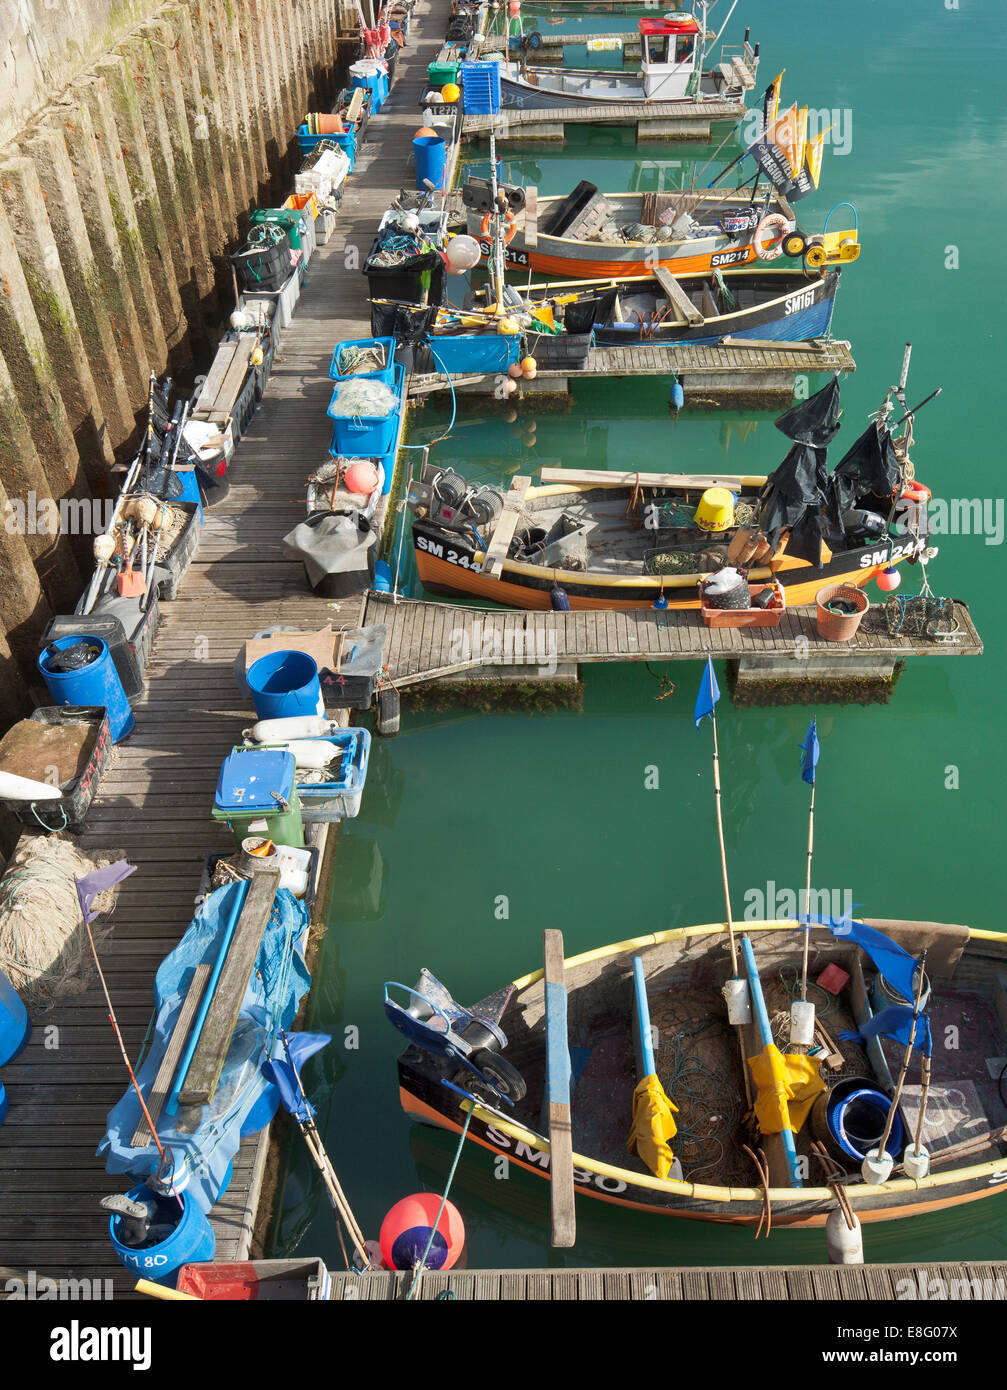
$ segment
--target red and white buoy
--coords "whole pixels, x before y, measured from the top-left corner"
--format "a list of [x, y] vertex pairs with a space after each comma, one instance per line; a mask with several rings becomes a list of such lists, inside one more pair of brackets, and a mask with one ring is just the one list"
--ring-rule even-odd
[[379, 1239], [382, 1257], [387, 1269], [412, 1270], [419, 1265], [429, 1244], [429, 1248], [423, 1268], [433, 1270], [449, 1270], [455, 1265], [464, 1248], [465, 1230], [461, 1215], [450, 1201], [445, 1202], [438, 1222], [437, 1217], [443, 1199], [435, 1193], [418, 1193], [404, 1198], [393, 1206], [382, 1222]]

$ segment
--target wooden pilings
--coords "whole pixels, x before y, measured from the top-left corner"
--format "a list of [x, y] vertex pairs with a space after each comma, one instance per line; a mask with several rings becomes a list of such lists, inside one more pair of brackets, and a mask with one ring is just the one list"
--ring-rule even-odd
[[16, 701], [35, 680], [33, 643], [52, 613], [72, 610], [90, 569], [91, 527], [40, 529], [31, 520], [61, 507], [61, 515], [116, 491], [113, 464], [130, 456], [142, 417], [150, 372], [185, 375], [195, 352], [220, 337], [231, 304], [230, 253], [244, 236], [252, 209], [272, 203], [289, 192], [296, 153], [295, 128], [310, 109], [327, 109], [334, 95], [337, 0], [183, 0], [160, 4], [125, 9], [115, 44], [38, 113], [0, 154], [0, 475], [0, 675]]

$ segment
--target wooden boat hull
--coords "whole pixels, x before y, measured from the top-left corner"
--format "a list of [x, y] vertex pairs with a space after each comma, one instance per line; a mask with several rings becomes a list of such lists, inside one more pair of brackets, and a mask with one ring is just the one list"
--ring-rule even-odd
[[[756, 1225], [763, 1213], [762, 1188], [657, 1179], [642, 1169], [638, 1174], [627, 1168], [624, 1156], [617, 1166], [577, 1151], [578, 1104], [574, 1094], [574, 1177], [577, 1194], [651, 1214], [738, 1225]], [[412, 1047], [398, 1059], [400, 1101], [406, 1113], [417, 1120], [459, 1133], [471, 1109], [468, 1136], [486, 1149], [548, 1180], [550, 1160], [548, 1140], [526, 1119], [507, 1118], [506, 1107], [473, 1106], [441, 1083], [448, 1074], [436, 1060]], [[889, 1221], [928, 1213], [997, 1195], [1007, 1184], [1007, 1166], [1002, 1142], [994, 1137], [987, 1146], [968, 1156], [933, 1168], [928, 1178], [917, 1180], [896, 1176], [883, 1186], [864, 1187], [854, 1182], [848, 1189], [861, 1222]], [[698, 972], [712, 936], [725, 936], [727, 926], [717, 924], [648, 935], [569, 959], [566, 963], [568, 993], [578, 978], [599, 979], [603, 969], [610, 978], [630, 956], [681, 942], [683, 951], [694, 951]], [[961, 998], [968, 1001], [971, 980], [989, 979], [1007, 960], [1007, 938], [929, 923], [876, 923], [891, 932], [924, 930], [932, 946], [935, 933], [948, 933], [951, 957], [962, 955], [958, 973], [965, 975]], [[473, 1006], [474, 1012], [494, 1019], [528, 1056], [532, 1009], [526, 1001], [542, 986], [539, 970]], [[836, 1201], [827, 1187], [812, 1186], [817, 1176], [801, 1189], [772, 1187], [770, 1193], [774, 1226], [823, 1226]], [[743, 923], [762, 957], [768, 944], [785, 932], [793, 948], [793, 921]], [[832, 943], [827, 932], [816, 927], [811, 935]], [[537, 1097], [533, 1089], [524, 1105], [525, 1117]], [[928, 971], [935, 964], [940, 947], [928, 958]], [[627, 1092], [625, 1126], [628, 1134], [630, 1106]], [[723, 967], [725, 952], [717, 953]]]
[[[475, 541], [462, 534], [449, 534], [421, 520], [413, 520], [413, 543], [417, 572], [423, 587], [431, 592], [476, 597], [511, 607], [534, 610], [551, 609], [550, 590], [555, 583], [561, 585], [575, 610], [607, 609], [616, 610], [649, 609], [662, 591], [670, 609], [700, 609], [698, 577], [644, 575], [629, 577], [567, 571], [505, 560], [499, 579], [482, 575], [483, 553]], [[862, 588], [885, 567], [915, 557], [926, 542], [888, 540], [878, 545], [863, 547], [833, 556], [825, 565], [814, 567], [802, 561], [786, 561], [778, 568], [752, 570], [752, 582], [763, 582], [775, 577], [785, 588], [787, 608], [813, 603], [818, 590], [826, 583], [849, 583]]]

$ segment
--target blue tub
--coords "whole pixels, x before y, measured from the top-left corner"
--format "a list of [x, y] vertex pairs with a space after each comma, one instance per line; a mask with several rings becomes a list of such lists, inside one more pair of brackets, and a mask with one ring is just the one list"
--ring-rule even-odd
[[[827, 1122], [833, 1137], [845, 1154], [859, 1162], [870, 1150], [878, 1145], [890, 1106], [890, 1098], [878, 1088], [866, 1084], [828, 1105]], [[885, 1152], [898, 1156], [903, 1148], [904, 1130], [900, 1115], [896, 1110]]]
[[121, 1243], [118, 1237], [121, 1217], [115, 1213], [109, 1219], [109, 1236], [117, 1257], [125, 1267], [142, 1277], [173, 1287], [178, 1269], [184, 1264], [211, 1261], [215, 1252], [215, 1236], [207, 1217], [187, 1192], [182, 1194], [183, 1206], [179, 1217], [179, 1204], [175, 1197], [156, 1194], [144, 1184], [130, 1190], [127, 1195], [133, 1200], [155, 1198], [158, 1205], [158, 1218], [167, 1221], [177, 1220], [176, 1228], [163, 1242], [146, 1248], [138, 1249]]
[[330, 443], [330, 452], [333, 456], [380, 457], [388, 454], [394, 449], [399, 428], [402, 405], [404, 378], [404, 368], [400, 365], [395, 366], [395, 391], [399, 401], [396, 407], [389, 416], [342, 416], [334, 413], [335, 391], [326, 413], [334, 421]]
[[0, 969], [0, 1066], [5, 1065], [18, 1055], [27, 1043], [31, 1033], [31, 1023], [24, 1005], [7, 976]]
[[[104, 706], [107, 710], [112, 741], [117, 743], [134, 729], [135, 720], [108, 646], [102, 638], [88, 634], [74, 633], [57, 639], [44, 648], [36, 662], [56, 705]], [[65, 673], [49, 670], [49, 664], [56, 653], [82, 642], [99, 647], [98, 657], [80, 670]]]
[[359, 811], [366, 778], [371, 741], [370, 732], [362, 728], [351, 727], [321, 737], [340, 746], [344, 754], [338, 778], [330, 782], [298, 784], [302, 818], [306, 824], [330, 822], [355, 817]]
[[259, 720], [325, 713], [316, 663], [312, 657], [300, 651], [277, 651], [260, 658], [247, 670], [246, 679]]
[[[380, 337], [357, 340], [346, 340], [337, 344], [334, 350], [329, 369], [329, 378], [338, 381], [354, 378], [376, 379], [383, 380], [389, 387], [394, 387], [396, 338], [392, 337]], [[342, 372], [339, 368], [339, 355], [345, 347], [372, 347], [377, 345], [385, 347], [387, 367], [378, 370], [357, 372]]]

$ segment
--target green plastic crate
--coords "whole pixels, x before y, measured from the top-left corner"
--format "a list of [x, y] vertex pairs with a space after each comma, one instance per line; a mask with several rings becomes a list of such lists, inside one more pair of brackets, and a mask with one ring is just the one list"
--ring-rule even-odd
[[458, 78], [460, 66], [459, 62], [450, 62], [446, 63], [433, 61], [428, 65], [427, 74], [431, 88], [441, 89], [448, 84], [458, 84]]

